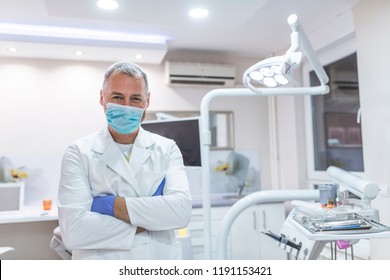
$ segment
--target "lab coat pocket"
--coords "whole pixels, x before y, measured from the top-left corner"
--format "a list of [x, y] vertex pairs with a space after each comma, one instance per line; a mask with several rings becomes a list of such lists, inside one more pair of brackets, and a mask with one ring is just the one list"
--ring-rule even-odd
[[158, 259], [167, 260], [178, 259], [182, 259], [182, 253], [181, 246], [180, 242], [176, 239], [174, 231], [158, 231], [156, 232], [151, 232], [152, 236], [150, 244], [150, 251], [151, 259]]
[[144, 171], [141, 175], [140, 182], [140, 192], [141, 196], [147, 197], [148, 196], [152, 196], [155, 192], [161, 183], [165, 176], [165, 173], [161, 172], [148, 171]]

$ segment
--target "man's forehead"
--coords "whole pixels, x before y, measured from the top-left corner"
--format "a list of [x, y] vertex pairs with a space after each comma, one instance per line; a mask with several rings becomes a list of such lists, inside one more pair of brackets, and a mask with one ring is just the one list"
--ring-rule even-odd
[[125, 95], [138, 96], [142, 96], [145, 95], [141, 92], [131, 92], [130, 94], [128, 93], [124, 93], [116, 91], [111, 91], [113, 92], [107, 92], [111, 95], [119, 95], [123, 96]]

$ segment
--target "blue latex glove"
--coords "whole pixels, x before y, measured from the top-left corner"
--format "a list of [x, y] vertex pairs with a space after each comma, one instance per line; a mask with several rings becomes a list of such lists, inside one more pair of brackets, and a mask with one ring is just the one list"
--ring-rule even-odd
[[154, 194], [151, 196], [161, 196], [163, 195], [163, 191], [165, 184], [165, 179], [164, 177], [158, 188]]
[[96, 212], [102, 214], [109, 215], [114, 217], [114, 203], [116, 196], [112, 195], [108, 195], [106, 196], [94, 197], [91, 209], [92, 212]]

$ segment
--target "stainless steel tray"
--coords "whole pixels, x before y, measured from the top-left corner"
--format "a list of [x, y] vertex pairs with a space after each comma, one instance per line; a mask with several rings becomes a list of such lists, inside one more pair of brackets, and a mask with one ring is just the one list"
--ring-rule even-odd
[[324, 221], [316, 222], [315, 221], [314, 226], [320, 231], [329, 231], [348, 230], [361, 230], [368, 229], [372, 228], [372, 225], [365, 220], [363, 219], [351, 219], [349, 220]]
[[390, 231], [390, 227], [389, 227], [367, 217], [364, 217], [355, 213], [351, 213], [343, 217], [332, 217], [320, 219], [316, 218], [312, 218], [307, 216], [298, 215], [294, 216], [294, 220], [300, 224], [313, 233], [341, 234], [347, 234], [372, 233], [386, 231]]

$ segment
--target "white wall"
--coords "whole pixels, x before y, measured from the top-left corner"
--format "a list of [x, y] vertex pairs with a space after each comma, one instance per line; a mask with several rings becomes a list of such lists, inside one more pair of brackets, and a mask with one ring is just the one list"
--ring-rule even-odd
[[[48, 197], [56, 200], [61, 157], [67, 145], [73, 140], [101, 129], [106, 124], [104, 115], [99, 102], [99, 93], [104, 72], [110, 63], [10, 58], [0, 58], [0, 98], [1, 102], [0, 119], [1, 136], [0, 141], [0, 156], [8, 156], [17, 167], [26, 166], [31, 170], [32, 176], [26, 189], [26, 203], [30, 205], [40, 203], [43, 198]], [[234, 110], [236, 149], [248, 149], [258, 151], [261, 167], [261, 184], [265, 189], [269, 184], [269, 169], [267, 103], [266, 98], [250, 97], [234, 97], [212, 101], [211, 110]], [[164, 65], [141, 65], [149, 75], [151, 96], [150, 110], [199, 111], [201, 99], [212, 88], [204, 87], [190, 88], [180, 87], [170, 88], [164, 82]], [[182, 61], [233, 63], [237, 65], [239, 83], [243, 70], [258, 61], [244, 58], [228, 59], [214, 55], [179, 55], [167, 58]]]
[[303, 97], [284, 96], [286, 97], [277, 97], [277, 133], [279, 137], [278, 145], [279, 179], [279, 184], [278, 189], [304, 189], [309, 187], [306, 184], [306, 153], [299, 148], [302, 147], [307, 147], [302, 143], [304, 132], [302, 128], [304, 124], [304, 119], [300, 118], [303, 112]]
[[[364, 156], [365, 172], [367, 179], [377, 183], [390, 185], [390, 174], [389, 170], [390, 164], [390, 126], [388, 125], [390, 118], [390, 95], [389, 72], [390, 57], [388, 54], [390, 47], [389, 29], [390, 25], [390, 1], [384, 0], [363, 0], [354, 9], [356, 29], [357, 52], [359, 75], [359, 86], [362, 114], [362, 127], [364, 150]], [[390, 239], [371, 241], [371, 256], [375, 259], [390, 259], [390, 251], [384, 248], [390, 248]], [[390, 198], [385, 198], [379, 197], [374, 201], [373, 206], [379, 209], [381, 221], [386, 224], [390, 224]]]
[[31, 169], [31, 179], [26, 187], [26, 204], [39, 203], [45, 196], [55, 199], [61, 156], [68, 143], [81, 136], [90, 133], [104, 125], [104, 120], [99, 103], [99, 91], [102, 72], [106, 65], [95, 63], [88, 63], [25, 59], [0, 58], [0, 77], [1, 85], [0, 98], [1, 102], [0, 119], [1, 136], [0, 143], [0, 155], [9, 157], [16, 166], [25, 166]]

